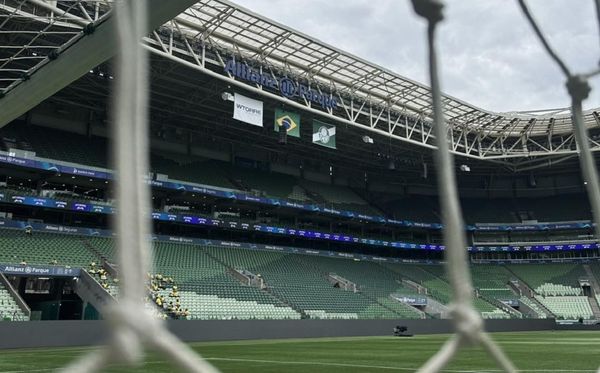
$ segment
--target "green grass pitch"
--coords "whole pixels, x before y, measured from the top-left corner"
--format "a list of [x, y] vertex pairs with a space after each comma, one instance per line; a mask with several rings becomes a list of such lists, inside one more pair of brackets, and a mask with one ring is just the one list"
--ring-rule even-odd
[[[429, 335], [410, 338], [376, 337], [276, 340], [264, 340], [225, 342], [197, 343], [191, 345], [193, 349], [200, 353], [223, 372], [265, 373], [272, 372], [328, 372], [339, 373], [396, 371], [403, 372], [413, 372], [448, 339], [448, 335]], [[497, 340], [522, 372], [596, 372], [600, 364], [600, 332], [562, 332], [549, 332], [495, 333], [493, 337]], [[39, 349], [0, 350], [0, 372], [37, 372], [52, 371], [93, 348], [39, 348]], [[500, 372], [480, 348], [467, 348], [460, 353], [445, 372]], [[133, 369], [121, 366], [113, 366], [107, 371], [114, 372], [171, 372], [176, 370], [164, 357], [156, 353], [148, 352], [143, 366]]]

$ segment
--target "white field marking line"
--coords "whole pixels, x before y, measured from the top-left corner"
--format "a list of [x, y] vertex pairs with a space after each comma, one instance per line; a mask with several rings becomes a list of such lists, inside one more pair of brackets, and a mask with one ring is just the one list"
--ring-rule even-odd
[[598, 337], [564, 337], [559, 335], [557, 336], [553, 335], [549, 335], [544, 337], [539, 338], [523, 337], [520, 336], [512, 338], [497, 338], [500, 340], [512, 340], [529, 341], [544, 340], [550, 338], [560, 338], [561, 340], [584, 341], [600, 341], [600, 336]]
[[[336, 363], [301, 361], [282, 361], [255, 359], [231, 358], [222, 358], [214, 357], [212, 358], [205, 358], [205, 360], [220, 361], [234, 361], [255, 363], [274, 364], [310, 365], [348, 367], [352, 367], [389, 370], [414, 371], [417, 368], [411, 368], [373, 365]], [[594, 373], [596, 370], [583, 370], [573, 369], [569, 370], [561, 369], [526, 369], [519, 372], [544, 373], [544, 372], [551, 373], [559, 372], [572, 373]], [[472, 370], [454, 370], [444, 369], [443, 372], [452, 373], [492, 373], [501, 372], [503, 371], [498, 369]], [[44, 369], [16, 370], [6, 371], [0, 371], [0, 373], [20, 373], [41, 372], [54, 371], [56, 368], [46, 368]], [[168, 364], [170, 361], [164, 360], [146, 362], [142, 365], [163, 364]]]
[[518, 344], [531, 345], [600, 345], [600, 342], [596, 341], [595, 342], [583, 341], [564, 341], [559, 341], [503, 341], [498, 343], [504, 345], [515, 344], [520, 345]]
[[284, 361], [257, 359], [231, 358], [221, 358], [215, 357], [211, 358], [205, 357], [205, 360], [214, 361], [223, 361], [244, 362], [267, 363], [274, 364], [297, 365], [313, 365], [328, 366], [347, 367], [366, 368], [383, 369], [394, 370], [415, 371], [419, 367], [408, 368], [387, 366], [371, 365], [358, 364], [340, 363], [317, 362], [305, 361]]
[[[58, 368], [44, 368], [34, 369], [20, 370], [16, 370], [6, 371], [0, 370], [0, 373], [23, 373], [36, 372], [55, 371], [61, 367], [56, 367]], [[164, 359], [166, 360], [147, 361], [142, 364], [143, 365], [158, 364], [167, 364], [171, 361]], [[118, 365], [120, 364], [116, 364], [114, 365]]]
[[[600, 338], [569, 338], [557, 337], [562, 341], [583, 341], [600, 342]], [[531, 341], [542, 341], [544, 340], [540, 338], [536, 339], [519, 338], [515, 338], [514, 341], [526, 341], [524, 342]], [[510, 341], [512, 340], [506, 339], [506, 341]]]
[[[234, 361], [245, 362], [268, 363], [280, 364], [303, 365], [313, 365], [330, 366], [349, 367], [368, 368], [377, 369], [396, 370], [409, 371], [413, 371], [418, 368], [409, 368], [393, 366], [368, 365], [360, 364], [335, 363], [302, 361], [281, 361], [257, 359], [231, 358], [205, 357], [205, 360], [214, 361]], [[575, 369], [571, 370], [559, 369], [534, 369], [528, 370], [524, 369], [519, 372], [585, 372], [592, 373], [596, 371], [594, 369], [582, 370]], [[504, 371], [499, 369], [471, 370], [454, 370], [444, 369], [443, 372], [454, 373], [473, 373], [496, 372], [501, 372]]]
[[[33, 350], [26, 352], [18, 352], [12, 353], [9, 351], [0, 352], [0, 357], [5, 357], [16, 358], [26, 356], [24, 357], [29, 357], [32, 352], [43, 353], [44, 356], [48, 356], [71, 357], [80, 355], [82, 353], [92, 350], [93, 346], [89, 348], [79, 349], [65, 349], [64, 351], [60, 351], [60, 349], [47, 349]], [[498, 342], [502, 345], [592, 345], [590, 346], [600, 345], [600, 340], [596, 341], [591, 341], [583, 339], [577, 340], [565, 340], [561, 339], [560, 341], [553, 342], [545, 341], [547, 342], [539, 341], [504, 341]], [[427, 344], [438, 344], [438, 341], [430, 341], [432, 342]], [[219, 343], [219, 345], [230, 345], [223, 343]], [[237, 343], [233, 343], [232, 345], [237, 345]], [[196, 345], [201, 346], [201, 343]], [[206, 345], [210, 347], [210, 344]], [[0, 373], [4, 373], [2, 370]]]
[[[88, 347], [45, 348], [21, 350], [20, 349], [0, 351], [0, 357], [11, 357], [29, 356], [33, 353], [42, 353], [46, 356], [70, 356], [93, 350], [99, 347], [92, 346]], [[600, 345], [600, 338], [560, 338], [559, 340], [553, 341], [528, 340], [512, 341], [508, 340], [498, 341], [500, 344], [547, 345]], [[298, 342], [307, 343], [330, 342], [317, 339], [295, 340], [294, 341], [282, 340], [278, 342], [274, 340], [259, 340], [237, 341], [197, 342], [189, 344], [198, 347], [211, 346], [230, 346], [262, 344], [289, 343]], [[421, 339], [418, 343], [427, 344], [439, 344], [440, 340], [431, 340]], [[368, 340], [371, 338], [354, 338], [347, 341]], [[331, 340], [331, 342], [344, 342], [343, 338], [338, 340]], [[387, 339], [385, 337], [380, 339]]]
[[[191, 342], [188, 344], [193, 347], [198, 346], [219, 346], [226, 345], [230, 346], [256, 344], [307, 343], [332, 342], [345, 342], [377, 340], [391, 340], [398, 341], [398, 339], [390, 336], [357, 336], [355, 337], [335, 337], [313, 338], [266, 339], [255, 339], [228, 341], [213, 341]], [[8, 349], [0, 350], [0, 356], [7, 355], [13, 356], [28, 355], [32, 353], [55, 352], [63, 352], [67, 353], [76, 352], [84, 352], [103, 347], [101, 344], [96, 346], [75, 346], [71, 347], [27, 348]], [[444, 338], [447, 338], [448, 334], [436, 334], [434, 335], [418, 335], [412, 338], [419, 340], [419, 343], [433, 343], [438, 344], [443, 343]], [[499, 340], [499, 343], [532, 342], [538, 341], [541, 339], [526, 339], [530, 333], [538, 333], [536, 332], [515, 332], [514, 334], [517, 338], [522, 337], [526, 337], [519, 341]], [[600, 338], [587, 338], [565, 337], [560, 336], [560, 341], [600, 342]], [[492, 336], [498, 336], [503, 337], [510, 334], [502, 332], [491, 333]], [[578, 331], [578, 333], [591, 333], [598, 334], [598, 331]]]
[[[258, 339], [236, 340], [226, 341], [228, 340], [214, 341], [208, 341], [190, 342], [189, 345], [193, 347], [196, 346], [215, 345], [213, 346], [230, 345], [267, 344], [296, 343], [309, 343], [332, 342], [346, 342], [380, 340], [398, 340], [398, 337], [386, 336], [355, 336], [351, 337], [345, 337], [301, 338], [268, 339]], [[423, 335], [421, 336], [415, 336], [414, 338], [430, 337]], [[443, 343], [443, 336], [439, 338]], [[434, 342], [439, 343], [439, 340]]]
[[[45, 357], [60, 357], [71, 358], [79, 356], [80, 356], [87, 351], [82, 351], [80, 352], [76, 352], [54, 353], [47, 353], [41, 354]], [[16, 355], [9, 355], [11, 356], [3, 355], [5, 356], [0, 355], [0, 358], [8, 358], [6, 357], [15, 358], [29, 357], [32, 355], [30, 354], [18, 354], [20, 355], [14, 354]]]
[[[307, 338], [274, 339], [250, 340], [224, 341], [214, 341], [194, 342], [190, 343], [191, 346], [220, 345], [242, 345], [253, 344], [290, 343], [338, 342], [351, 341], [382, 340], [391, 340], [390, 336], [355, 336], [353, 337], [341, 337]], [[525, 339], [518, 341], [499, 341], [500, 343], [513, 344], [562, 344], [562, 342], [573, 341], [571, 342], [579, 341], [587, 343], [594, 342], [600, 342], [600, 338], [591, 338], [561, 337], [559, 342], [544, 342], [534, 339], [526, 339], [531, 337], [529, 334], [538, 332], [526, 332], [504, 333], [500, 332], [491, 334], [501, 336], [505, 334], [514, 335], [518, 337], [525, 337]], [[87, 346], [85, 347], [77, 346], [72, 347], [46, 348], [12, 349], [8, 349], [0, 352], [0, 356], [5, 355], [15, 356], [28, 355], [32, 352], [55, 352], [62, 351], [65, 353], [85, 352], [96, 348], [99, 346]], [[427, 338], [420, 338], [432, 336], [416, 336], [415, 339], [419, 339], [421, 343], [440, 343], [436, 338], [428, 341]], [[588, 331], [589, 334], [597, 334], [598, 332], [592, 331]], [[586, 331], [577, 331], [578, 335]], [[434, 337], [446, 337], [441, 334]], [[567, 335], [572, 333], [562, 333], [560, 334]]]
[[[50, 352], [42, 352], [43, 356], [63, 356], [68, 357], [73, 356], [77, 356], [89, 351], [91, 350], [74, 350], [64, 351], [64, 352], [48, 350]], [[6, 353], [0, 354], [0, 358], [9, 358], [28, 357], [32, 355], [32, 352], [18, 352], [20, 353], [8, 354]]]
[[0, 350], [0, 356], [6, 355], [15, 356], [24, 354], [31, 355], [32, 353], [49, 352], [63, 352], [67, 353], [72, 352], [84, 352], [103, 347], [104, 346], [98, 345], [99, 346], [79, 347], [61, 347], [39, 348], [20, 348]]
[[[299, 338], [277, 339], [255, 339], [228, 341], [210, 341], [192, 342], [188, 344], [193, 347], [200, 346], [220, 346], [225, 345], [229, 346], [240, 345], [244, 345], [294, 343], [309, 343], [332, 342], [346, 342], [375, 340], [380, 341], [394, 341], [394, 343], [400, 342], [397, 337], [385, 336], [356, 336], [352, 337], [335, 337], [313, 338]], [[504, 332], [498, 332], [496, 333], [489, 333], [501, 343], [504, 343], [506, 336], [514, 336], [517, 340], [528, 341], [538, 341], [543, 340], [548, 337], [532, 338], [531, 334], [536, 332], [516, 332], [512, 333]], [[433, 334], [431, 335], [417, 335], [412, 339], [424, 344], [442, 344], [449, 334]], [[600, 338], [593, 337], [589, 338], [563, 337], [561, 332], [560, 340], [600, 341]], [[600, 335], [598, 331], [589, 331], [597, 335]], [[559, 337], [558, 334], [551, 337]], [[581, 331], [584, 333], [589, 332]]]
[[[279, 340], [275, 339], [251, 340], [219, 341], [210, 341], [194, 342], [188, 343], [192, 347], [230, 346], [244, 345], [294, 343], [309, 343], [332, 342], [340, 342], [369, 341], [374, 339], [381, 340], [391, 339], [394, 337], [382, 336], [376, 336], [374, 337], [353, 337], [311, 338], [303, 338], [283, 339]], [[101, 345], [96, 346], [91, 346], [83, 347], [79, 346], [69, 347], [31, 348], [22, 348], [0, 350], [0, 357], [7, 356], [11, 357], [29, 356], [33, 353], [42, 353], [46, 356], [54, 356], [71, 355], [90, 351], [104, 347]], [[430, 341], [424, 340], [421, 342], [434, 343], [439, 344], [441, 341]], [[397, 338], [392, 340], [397, 342]]]
[[[313, 338], [299, 338], [277, 339], [250, 339], [246, 340], [218, 341], [212, 341], [190, 342], [187, 344], [193, 347], [200, 346], [213, 346], [231, 345], [229, 346], [256, 344], [270, 344], [293, 343], [337, 342], [345, 342], [377, 340], [397, 340], [397, 338], [386, 336], [356, 336], [354, 337], [335, 337]], [[51, 352], [63, 352], [67, 353], [74, 352], [85, 352], [104, 347], [103, 345], [91, 346], [55, 347], [43, 348], [45, 347], [35, 348], [20, 348], [0, 350], [0, 356], [7, 355], [13, 356], [28, 355], [32, 353]], [[431, 343], [441, 343], [436, 340], [432, 340]], [[415, 337], [423, 337], [430, 337], [424, 335]], [[438, 336], [447, 336], [441, 334]], [[423, 342], [429, 342], [424, 339]]]
[[[56, 368], [46, 368], [34, 369], [16, 370], [12, 370], [8, 371], [0, 370], [0, 373], [24, 373], [37, 372], [56, 371], [56, 370], [61, 368], [61, 366], [60, 366]], [[167, 364], [170, 362], [167, 360], [160, 360], [158, 361], [154, 361], [144, 362], [143, 366], [144, 365], [149, 364]]]

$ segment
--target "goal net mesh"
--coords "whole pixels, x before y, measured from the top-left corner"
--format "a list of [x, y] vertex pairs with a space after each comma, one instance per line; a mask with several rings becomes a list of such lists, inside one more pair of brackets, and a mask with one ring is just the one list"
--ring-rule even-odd
[[[121, 273], [121, 287], [119, 303], [107, 312], [112, 338], [109, 345], [83, 356], [64, 368], [63, 372], [87, 372], [98, 371], [111, 363], [122, 362], [134, 364], [141, 362], [144, 345], [163, 352], [177, 367], [190, 372], [216, 372], [217, 370], [168, 331], [162, 322], [146, 312], [144, 304], [146, 275], [150, 269], [150, 187], [144, 180], [149, 170], [148, 102], [149, 94], [147, 50], [141, 46], [140, 41], [147, 33], [147, 0], [117, 0], [112, 2], [119, 48], [115, 66], [115, 81], [112, 106], [114, 147], [113, 154], [116, 179], [117, 213], [115, 219], [120, 266], [128, 269]], [[438, 142], [435, 154], [445, 247], [446, 270], [453, 292], [451, 311], [455, 332], [443, 345], [418, 371], [424, 373], [442, 371], [464, 346], [480, 345], [504, 372], [516, 372], [517, 368], [485, 331], [481, 314], [473, 307], [473, 288], [471, 280], [464, 225], [458, 195], [453, 156], [450, 151], [441, 92], [436, 45], [436, 27], [443, 19], [443, 3], [439, 0], [412, 0], [414, 11], [427, 21], [426, 39], [428, 44], [430, 82], [432, 95], [434, 131]], [[600, 219], [600, 187], [592, 153], [589, 148], [587, 131], [582, 119], [582, 101], [587, 98], [590, 90], [587, 80], [599, 71], [582, 74], [573, 74], [548, 43], [523, 0], [516, 0], [543, 46], [565, 75], [567, 88], [572, 100], [572, 120], [578, 146], [581, 167], [596, 223]], [[600, 14], [600, 0], [595, 0], [596, 6]], [[600, 227], [596, 224], [596, 234]]]

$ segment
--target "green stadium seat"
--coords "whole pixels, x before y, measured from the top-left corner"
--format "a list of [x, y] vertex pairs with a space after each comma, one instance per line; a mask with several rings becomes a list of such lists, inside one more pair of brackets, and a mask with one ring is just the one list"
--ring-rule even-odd
[[588, 277], [580, 264], [566, 264], [546, 264], [542, 265], [528, 264], [515, 264], [507, 266], [517, 277], [529, 285], [536, 293], [546, 296], [558, 296], [569, 295], [576, 296], [582, 294], [582, 290], [579, 284], [579, 279]]
[[29, 321], [29, 316], [26, 315], [17, 304], [8, 290], [3, 286], [5, 285], [0, 284], [0, 321]]

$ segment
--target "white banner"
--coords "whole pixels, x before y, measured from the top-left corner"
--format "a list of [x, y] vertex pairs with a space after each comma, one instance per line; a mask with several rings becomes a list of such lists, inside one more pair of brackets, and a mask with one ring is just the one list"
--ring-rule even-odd
[[235, 93], [234, 98], [234, 109], [233, 118], [253, 125], [263, 127], [263, 102], [249, 98], [240, 94]]

